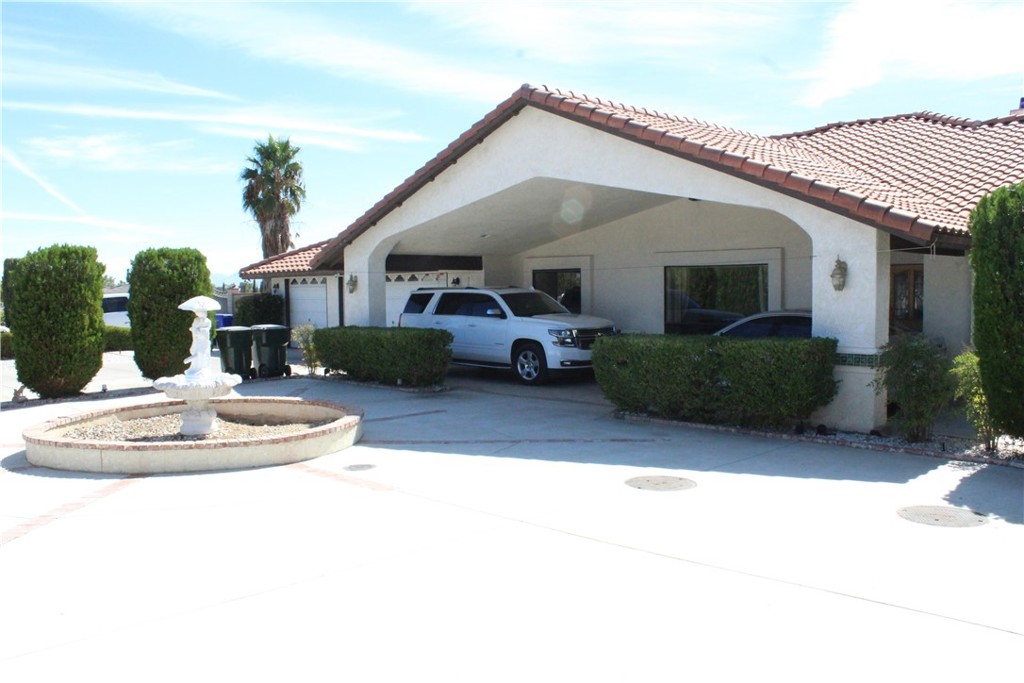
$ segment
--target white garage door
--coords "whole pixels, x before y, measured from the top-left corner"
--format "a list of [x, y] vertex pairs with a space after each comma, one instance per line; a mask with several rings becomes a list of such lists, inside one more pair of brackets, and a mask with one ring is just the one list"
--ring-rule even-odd
[[309, 280], [303, 279], [297, 285], [294, 280], [289, 289], [290, 326], [293, 328], [298, 325], [307, 323], [319, 328], [327, 327], [327, 289], [326, 280], [321, 281], [315, 278]]

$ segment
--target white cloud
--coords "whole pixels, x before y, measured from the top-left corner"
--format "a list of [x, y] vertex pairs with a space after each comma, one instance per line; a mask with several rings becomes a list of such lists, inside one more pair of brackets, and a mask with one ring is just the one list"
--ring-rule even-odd
[[341, 124], [326, 120], [327, 114], [319, 118], [298, 115], [272, 107], [256, 107], [217, 109], [184, 109], [175, 111], [80, 104], [51, 104], [35, 102], [5, 101], [2, 108], [13, 111], [29, 111], [95, 118], [186, 123], [195, 125], [198, 129], [238, 137], [264, 137], [268, 132], [284, 134], [294, 138], [297, 143], [301, 138], [307, 144], [346, 150], [360, 149], [359, 140], [380, 140], [394, 142], [419, 142], [425, 139], [422, 135], [409, 131], [370, 128]]
[[165, 236], [176, 234], [172, 230], [139, 223], [120, 221], [82, 215], [70, 216], [20, 212], [10, 212], [2, 211], [0, 215], [0, 220], [42, 223], [68, 224], [113, 231], [124, 234], [133, 242], [138, 242], [141, 238], [131, 237], [143, 234]]
[[390, 86], [414, 92], [435, 92], [490, 103], [506, 98], [522, 83], [514, 74], [467, 63], [456, 58], [441, 57], [389, 43], [370, 40], [343, 26], [327, 12], [316, 10], [317, 4], [174, 3], [137, 5], [131, 4], [102, 5], [104, 9], [129, 15], [152, 26], [218, 45], [226, 45], [256, 58], [318, 70], [341, 77]]
[[109, 134], [105, 135], [42, 137], [30, 138], [23, 143], [37, 154], [61, 162], [83, 163], [94, 169], [121, 171], [146, 171], [177, 172], [193, 174], [229, 172], [234, 168], [196, 155], [191, 142], [184, 140], [175, 140], [151, 143], [142, 142], [135, 136], [124, 134]]
[[9, 58], [3, 62], [3, 77], [5, 86], [22, 86], [56, 88], [63, 90], [123, 90], [140, 91], [172, 95], [230, 100], [235, 98], [225, 94], [171, 80], [157, 73], [146, 73], [68, 63], [51, 63]]
[[1024, 2], [971, 3], [930, 0], [926, 2], [906, 1], [856, 0], [841, 8], [827, 29], [825, 50], [818, 67], [803, 76], [811, 80], [800, 101], [804, 105], [817, 106], [885, 81], [922, 79], [975, 80], [986, 77], [1024, 73], [1024, 53], [1021, 49], [1019, 32], [1024, 23]]
[[482, 3], [478, 2], [446, 2], [442, 3], [410, 3], [408, 9], [432, 17], [453, 28], [470, 33], [480, 43], [502, 46], [516, 51], [523, 57], [559, 64], [612, 64], [622, 62], [659, 63], [665, 60], [706, 57], [703, 48], [715, 44], [719, 49], [742, 43], [752, 29], [761, 29], [780, 18], [786, 6], [775, 3], [609, 2], [588, 3], [554, 2]]

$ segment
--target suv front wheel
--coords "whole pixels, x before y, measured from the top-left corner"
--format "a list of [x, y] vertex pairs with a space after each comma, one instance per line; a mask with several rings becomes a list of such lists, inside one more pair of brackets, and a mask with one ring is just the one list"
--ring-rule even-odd
[[518, 380], [527, 385], [537, 385], [544, 384], [548, 378], [548, 373], [544, 351], [537, 343], [529, 342], [516, 347], [513, 357], [513, 368]]

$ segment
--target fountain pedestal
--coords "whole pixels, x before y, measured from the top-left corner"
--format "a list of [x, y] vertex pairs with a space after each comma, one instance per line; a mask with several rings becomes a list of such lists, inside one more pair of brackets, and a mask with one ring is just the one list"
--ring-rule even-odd
[[191, 327], [192, 343], [190, 350], [191, 355], [184, 360], [189, 366], [185, 373], [171, 377], [161, 377], [153, 383], [154, 388], [162, 391], [172, 398], [185, 400], [189, 408], [181, 413], [182, 426], [180, 431], [183, 435], [196, 436], [211, 434], [217, 432], [216, 411], [208, 405], [211, 399], [228, 395], [236, 385], [242, 381], [241, 376], [220, 372], [214, 372], [211, 368], [211, 324], [208, 316], [209, 312], [220, 310], [219, 302], [209, 297], [197, 296], [181, 304], [178, 308], [194, 312], [195, 318]]

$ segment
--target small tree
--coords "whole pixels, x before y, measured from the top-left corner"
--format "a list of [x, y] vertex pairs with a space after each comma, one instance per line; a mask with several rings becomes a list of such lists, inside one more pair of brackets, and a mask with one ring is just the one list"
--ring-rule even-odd
[[1019, 437], [1024, 436], [1024, 314], [1024, 182], [1011, 187], [1004, 187], [983, 198], [971, 214], [970, 223], [972, 246], [969, 256], [974, 275], [973, 309], [974, 321], [973, 341], [978, 355], [981, 381], [996, 428], [1005, 433]]
[[12, 309], [18, 312], [11, 320], [18, 381], [44, 398], [78, 395], [103, 365], [104, 331], [102, 305], [102, 282], [104, 266], [98, 262], [95, 247], [55, 245], [29, 254], [19, 261], [11, 276]]
[[315, 374], [319, 365], [319, 361], [316, 349], [314, 338], [315, 327], [311, 324], [307, 323], [303, 323], [292, 329], [292, 338], [298, 345], [303, 357], [303, 362], [308, 368], [309, 374]]
[[921, 335], [900, 335], [884, 346], [879, 357], [879, 377], [873, 382], [876, 392], [886, 391], [890, 402], [898, 405], [898, 412], [893, 418], [893, 422], [907, 440], [912, 442], [923, 441], [929, 439], [933, 422], [950, 401], [954, 390], [954, 383], [949, 359], [942, 350], [932, 345]]
[[981, 380], [978, 357], [973, 351], [967, 350], [954, 358], [952, 371], [956, 381], [956, 389], [954, 398], [963, 401], [967, 418], [984, 444], [986, 450], [993, 450], [996, 437], [995, 429]]
[[139, 252], [133, 260], [128, 275], [130, 294], [128, 308], [135, 362], [144, 376], [153, 380], [182, 373], [185, 369], [185, 359], [190, 353], [193, 313], [177, 309], [180, 304], [195, 296], [202, 295], [213, 296], [213, 287], [205, 256], [194, 248], [158, 248]]

